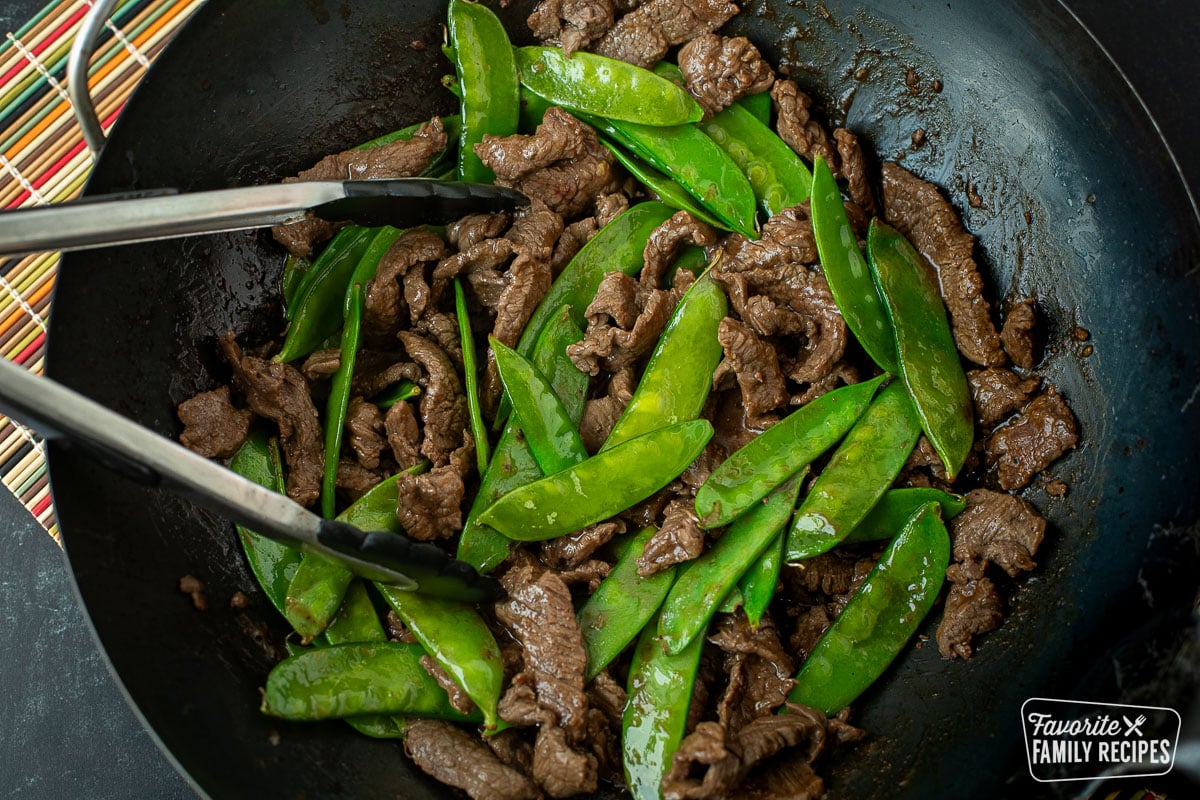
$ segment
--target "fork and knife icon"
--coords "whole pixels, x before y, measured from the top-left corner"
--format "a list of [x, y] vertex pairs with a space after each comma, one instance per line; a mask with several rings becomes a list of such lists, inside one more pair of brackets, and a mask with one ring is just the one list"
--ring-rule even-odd
[[1127, 716], [1121, 715], [1126, 727], [1124, 735], [1127, 738], [1135, 734], [1141, 736], [1142, 734], [1140, 729], [1147, 719], [1145, 715], [1139, 715], [1135, 721], [1131, 721]]

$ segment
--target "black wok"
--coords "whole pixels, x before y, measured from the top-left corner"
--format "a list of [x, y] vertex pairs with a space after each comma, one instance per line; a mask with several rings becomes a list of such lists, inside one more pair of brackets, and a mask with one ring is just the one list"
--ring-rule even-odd
[[[1031, 695], [1171, 705], [1173, 685], [1151, 680], [1160, 662], [1175, 657], [1200, 574], [1185, 531], [1198, 519], [1200, 421], [1193, 406], [1200, 377], [1195, 266], [1200, 245], [1196, 212], [1158, 135], [1116, 70], [1065, 10], [1041, 0], [848, 0], [824, 4], [752, 3], [733, 25], [826, 102], [830, 114], [864, 135], [869, 149], [945, 186], [980, 242], [994, 297], [1036, 295], [1050, 320], [1046, 373], [1070, 400], [1081, 422], [1083, 445], [1054, 469], [1071, 487], [1066, 498], [1051, 500], [1037, 487], [1028, 494], [1054, 524], [1037, 572], [1015, 592], [1011, 616], [968, 663], [942, 661], [933, 646], [911, 648], [856, 707], [856, 720], [875, 736], [831, 765], [833, 797], [1021, 796], [1052, 790], [1028, 779], [1018, 709]], [[174, 497], [115, 478], [78, 453], [50, 447], [51, 481], [75, 583], [120, 684], [177, 766], [203, 791], [217, 797], [446, 796], [446, 791], [410, 768], [393, 744], [365, 740], [339, 724], [281, 725], [254, 711], [284, 629], [250, 577], [228, 525]], [[279, 0], [209, 0], [154, 67], [117, 125], [88, 185], [88, 193], [168, 186], [197, 190], [271, 181], [296, 172], [322, 155], [453, 107], [438, 78], [450, 68], [438, 51], [444, 3], [427, 0], [292, 3]], [[213, 339], [230, 328], [250, 342], [277, 335], [280, 251], [260, 232], [70, 255], [60, 268], [48, 359], [48, 374], [164, 434], [176, 435], [175, 404], [225, 378]], [[201, 614], [174, 587], [188, 572], [203, 578], [215, 603]], [[528, 0], [500, 11], [517, 41], [527, 41]], [[245, 613], [227, 610], [223, 600], [241, 588], [255, 600]], [[909, 137], [918, 126], [929, 131], [929, 143], [914, 151]], [[912, 96], [904, 83], [911, 66], [926, 88]], [[965, 193], [973, 184], [984, 207], [969, 208]], [[1072, 339], [1076, 324], [1091, 332], [1087, 344]], [[940, 95], [927, 88], [934, 77], [945, 83]]]

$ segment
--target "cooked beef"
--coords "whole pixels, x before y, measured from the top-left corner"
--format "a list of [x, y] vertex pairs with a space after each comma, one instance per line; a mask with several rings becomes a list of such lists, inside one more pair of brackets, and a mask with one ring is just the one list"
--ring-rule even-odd
[[217, 389], [201, 393], [178, 405], [177, 414], [184, 427], [179, 442], [189, 449], [206, 458], [223, 458], [231, 456], [238, 450], [248, 434], [253, 415], [249, 409], [237, 409], [231, 402], [229, 386], [223, 386]]
[[1044, 393], [1036, 398], [1015, 418], [994, 432], [984, 445], [988, 464], [995, 468], [1000, 488], [1011, 491], [1025, 487], [1034, 476], [1075, 446], [1078, 440], [1077, 425], [1072, 412], [1053, 387], [1048, 387]]
[[818, 156], [822, 157], [833, 172], [838, 173], [839, 162], [833, 144], [824, 128], [811, 115], [812, 99], [791, 80], [776, 80], [770, 91], [777, 117], [776, 125], [779, 136], [799, 155], [811, 162]]
[[609, 381], [606, 395], [586, 401], [579, 428], [582, 441], [587, 452], [595, 454], [607, 439], [632, 396], [636, 383], [632, 368], [625, 368], [614, 374]]
[[592, 707], [600, 710], [608, 716], [611, 721], [620, 724], [627, 701], [627, 695], [625, 689], [611, 675], [607, 668], [600, 671], [587, 687], [588, 698]]
[[367, 469], [374, 469], [378, 468], [382, 451], [387, 444], [384, 434], [384, 418], [378, 407], [357, 396], [350, 400], [346, 414], [346, 429], [348, 433], [348, 441], [360, 465]]
[[690, 244], [708, 248], [717, 244], [719, 237], [712, 227], [696, 219], [688, 211], [679, 211], [656, 228], [651, 234], [644, 249], [644, 265], [640, 275], [641, 284], [651, 288], [657, 288], [661, 285], [662, 279], [683, 248]]
[[532, 565], [519, 565], [507, 571], [501, 579], [509, 598], [495, 606], [497, 618], [510, 629], [523, 646], [525, 670], [532, 676], [539, 706], [551, 711], [574, 742], [583, 731], [587, 701], [584, 691], [586, 656], [569, 589], [557, 575], [546, 570], [539, 574]]
[[596, 217], [587, 217], [566, 225], [556, 244], [551, 260], [551, 270], [554, 275], [558, 275], [599, 229]]
[[825, 794], [824, 781], [809, 764], [780, 757], [772, 759], [761, 769], [757, 770], [745, 780], [738, 790], [739, 800], [821, 800]]
[[468, 432], [460, 429], [463, 444], [449, 456], [448, 462], [419, 475], [402, 472], [397, 479], [397, 517], [404, 530], [414, 539], [429, 541], [449, 537], [461, 531], [463, 522], [461, 507], [465, 491], [463, 477], [471, 468], [474, 445]]
[[727, 316], [719, 325], [718, 338], [726, 357], [718, 371], [724, 366], [735, 373], [748, 414], [754, 419], [786, 404], [789, 397], [785, 379], [780, 367], [778, 355], [774, 347], [756, 334], [751, 328]]
[[1041, 378], [1033, 377], [1023, 379], [1010, 370], [994, 367], [985, 369], [967, 371], [967, 375], [977, 415], [982, 424], [989, 427], [998, 423], [1025, 405], [1040, 386]]
[[[516, 345], [525, 326], [542, 300], [549, 291], [552, 281], [552, 275], [548, 260], [535, 259], [526, 252], [520, 251], [508, 271], [504, 275], [504, 287], [498, 299], [496, 319], [492, 334], [497, 340], [510, 347]], [[486, 408], [494, 411], [500, 399], [502, 388], [493, 352], [488, 349], [483, 401]]]
[[1009, 494], [983, 489], [975, 489], [968, 493], [966, 509], [950, 522], [949, 528], [952, 536], [954, 561], [962, 563], [971, 562], [995, 563], [1012, 576], [1034, 568], [1033, 558], [1044, 537], [1047, 523], [1027, 501]]
[[543, 542], [541, 548], [542, 559], [553, 569], [571, 569], [579, 566], [616, 535], [625, 532], [626, 524], [620, 520], [597, 523], [576, 533]]
[[398, 401], [390, 407], [384, 418], [384, 427], [388, 443], [399, 469], [404, 470], [417, 464], [421, 458], [420, 447], [420, 431], [411, 404], [405, 401]]
[[407, 305], [409, 320], [414, 321], [420, 317], [429, 303], [429, 289], [424, 277], [424, 263], [445, 257], [445, 244], [439, 235], [423, 228], [414, 228], [401, 235], [381, 259], [374, 278], [367, 283], [364, 296], [363, 330], [367, 336], [377, 340], [392, 337], [404, 321], [404, 310]]
[[504, 137], [486, 135], [474, 148], [485, 165], [494, 171], [499, 185], [515, 188], [530, 197], [537, 198], [552, 210], [566, 218], [576, 217], [593, 205], [598, 196], [611, 192], [615, 182], [611, 154], [598, 140], [594, 130], [558, 107], [550, 107], [533, 135], [515, 135]]
[[479, 739], [447, 722], [432, 720], [413, 719], [408, 723], [404, 746], [406, 754], [421, 769], [439, 781], [462, 790], [475, 800], [536, 800], [540, 794], [534, 783], [516, 770], [503, 764], [489, 748]]
[[446, 240], [458, 252], [462, 252], [485, 240], [500, 237], [510, 224], [509, 215], [502, 213], [482, 213], [468, 215], [446, 226]]
[[789, 638], [789, 645], [800, 655], [805, 659], [810, 655], [816, 645], [833, 622], [833, 617], [825, 604], [817, 604], [804, 609], [797, 614], [793, 632]]
[[243, 354], [231, 332], [220, 337], [220, 346], [226, 360], [233, 369], [235, 386], [245, 398], [250, 409], [255, 415], [274, 421], [278, 426], [287, 476], [287, 492], [289, 497], [304, 506], [310, 505], [318, 498], [323, 477], [324, 451], [323, 434], [306, 380], [300, 372], [289, 365]]
[[491, 238], [473, 243], [465, 249], [440, 261], [433, 271], [431, 279], [431, 296], [443, 297], [452, 278], [463, 276], [482, 305], [487, 308], [494, 308], [498, 302], [503, 285], [503, 276], [500, 270], [512, 256], [515, 248], [510, 240], [503, 238]]
[[589, 594], [595, 592], [602, 581], [608, 576], [612, 569], [612, 565], [608, 562], [597, 558], [589, 558], [571, 568], [556, 573], [561, 580], [569, 586], [586, 585]]
[[533, 754], [533, 778], [549, 797], [562, 798], [596, 791], [598, 783], [598, 762], [595, 754], [573, 750], [568, 741], [567, 732], [562, 728], [549, 724], [542, 724], [539, 728]]
[[348, 497], [352, 501], [357, 499], [381, 482], [384, 476], [378, 470], [368, 469], [358, 463], [347, 459], [341, 459], [338, 464], [335, 479], [335, 487]]
[[606, 226], [614, 219], [629, 208], [629, 199], [623, 192], [617, 191], [599, 196], [595, 203], [595, 216], [597, 227], [602, 228]]
[[820, 593], [831, 596], [846, 595], [853, 592], [862, 581], [873, 565], [873, 559], [849, 556], [836, 552], [828, 552], [812, 558], [785, 565], [785, 578], [812, 593]]
[[468, 423], [466, 397], [458, 374], [446, 353], [431, 341], [409, 331], [400, 331], [399, 336], [409, 356], [424, 369], [426, 376], [421, 383], [425, 390], [420, 401], [420, 412], [424, 429], [424, 438], [421, 448], [422, 454], [429, 459], [435, 468], [447, 463], [451, 454], [462, 442], [462, 434]]
[[[351, 150], [325, 157], [313, 167], [303, 171], [295, 178], [286, 178], [284, 182], [408, 177], [419, 174], [428, 164], [432, 158], [445, 149], [447, 138], [440, 119], [435, 117], [419, 129], [412, 139], [372, 148]], [[335, 224], [316, 218], [310, 214], [302, 221], [273, 228], [272, 233], [276, 241], [298, 257], [307, 257], [315, 244], [329, 238], [338, 229]]]
[[469, 714], [476, 711], [476, 706], [463, 688], [429, 655], [421, 655], [420, 664], [437, 682], [447, 694], [451, 708], [464, 714]]
[[516, 251], [526, 253], [535, 260], [548, 263], [551, 257], [556, 243], [564, 228], [563, 218], [536, 198], [531, 200], [531, 205], [519, 212], [505, 237], [512, 242]]
[[682, 44], [704, 34], [714, 32], [738, 12], [737, 6], [724, 0], [650, 0], [620, 19], [593, 47], [594, 52], [648, 68], [660, 61], [671, 46]]
[[856, 135], [844, 128], [837, 128], [833, 133], [840, 159], [842, 176], [848, 183], [848, 193], [852, 202], [861, 208], [867, 218], [876, 216], [877, 208], [867, 168], [866, 160]]
[[1015, 305], [1008, 313], [1004, 321], [1000, 335], [1003, 348], [1015, 365], [1023, 369], [1032, 369], [1036, 366], [1038, 349], [1035, 333], [1037, 323], [1034, 299], [1026, 299]]
[[555, 720], [549, 711], [539, 706], [534, 685], [534, 678], [529, 672], [520, 672], [514, 676], [498, 704], [498, 716], [511, 725], [520, 726], [531, 726], [540, 724], [543, 720], [548, 718], [547, 724], [554, 724]]
[[[417, 381], [421, 375], [420, 367], [410, 362], [397, 361], [394, 353], [366, 348], [357, 354], [351, 392], [366, 397], [371, 397], [404, 380]], [[311, 382], [334, 374], [340, 366], [340, 348], [329, 348], [313, 352], [301, 366], [301, 373]]]
[[971, 640], [974, 636], [988, 632], [998, 627], [1003, 617], [1002, 601], [993, 582], [988, 577], [982, 577], [978, 580], [952, 582], [945, 603], [944, 615], [936, 630], [936, 638], [940, 654], [947, 658], [959, 657], [965, 659], [970, 658], [972, 654]]
[[768, 91], [774, 82], [774, 72], [753, 44], [744, 37], [726, 37], [708, 33], [694, 39], [682, 47], [678, 54], [678, 64], [684, 76], [687, 89], [705, 110], [707, 116], [715, 115], [745, 95]]
[[882, 171], [884, 217], [911, 241], [917, 250], [936, 267], [942, 295], [949, 311], [952, 330], [958, 350], [969, 360], [982, 366], [1003, 366], [1007, 360], [991, 316], [991, 308], [984, 296], [984, 284], [973, 256], [975, 238], [964, 230], [957, 213], [934, 185], [918, 178], [895, 163], [884, 163]]
[[527, 739], [524, 731], [518, 728], [508, 728], [485, 737], [484, 740], [502, 763], [517, 770], [527, 776], [532, 775], [533, 746]]
[[613, 271], [606, 274], [586, 311], [588, 326], [583, 340], [566, 348], [568, 355], [579, 369], [591, 375], [597, 375], [602, 370], [616, 372], [633, 365], [651, 350], [665, 327], [682, 293], [675, 289], [663, 290], [650, 287], [619, 271]]
[[662, 524], [657, 532], [651, 536], [637, 562], [639, 575], [646, 578], [670, 566], [697, 558], [703, 550], [705, 534], [699, 525], [693, 502], [688, 498], [670, 501], [665, 510]]
[[576, 50], [586, 47], [609, 30], [614, 25], [615, 9], [613, 0], [541, 0], [527, 20], [530, 29], [540, 40], [557, 40], [568, 57]]
[[796, 665], [780, 643], [774, 624], [769, 615], [765, 615], [758, 629], [752, 629], [744, 613], [739, 611], [719, 618], [716, 633], [708, 638], [725, 653], [725, 671], [729, 677], [725, 693], [718, 707], [718, 720], [727, 730], [736, 731], [757, 718], [771, 713], [783, 705], [794, 684], [792, 677]]

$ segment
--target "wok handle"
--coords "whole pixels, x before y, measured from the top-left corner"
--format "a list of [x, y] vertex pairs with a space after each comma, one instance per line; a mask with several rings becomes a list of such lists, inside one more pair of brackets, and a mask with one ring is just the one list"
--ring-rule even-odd
[[119, 0], [96, 0], [86, 15], [73, 41], [69, 54], [67, 73], [67, 89], [73, 112], [80, 126], [89, 149], [95, 158], [104, 146], [106, 139], [91, 96], [88, 81], [89, 66], [100, 32], [108, 21]]

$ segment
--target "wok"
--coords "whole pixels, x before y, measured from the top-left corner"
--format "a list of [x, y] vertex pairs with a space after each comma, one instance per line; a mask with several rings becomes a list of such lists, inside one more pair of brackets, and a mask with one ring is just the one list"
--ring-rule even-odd
[[[1193, 407], [1200, 378], [1196, 309], [1200, 286], [1190, 271], [1200, 251], [1196, 211], [1157, 132], [1119, 73], [1065, 10], [1043, 0], [836, 0], [823, 4], [755, 2], [732, 23], [865, 140], [869, 152], [895, 159], [946, 188], [977, 237], [993, 297], [1036, 295], [1049, 320], [1046, 375], [1069, 399], [1081, 423], [1082, 446], [1053, 470], [1071, 486], [1067, 497], [1053, 500], [1036, 487], [1028, 495], [1053, 523], [1038, 569], [1013, 595], [1011, 615], [968, 663], [943, 661], [932, 645], [911, 647], [856, 706], [855, 720], [874, 735], [827, 766], [835, 797], [1023, 796], [1060, 789], [1033, 784], [1025, 770], [1018, 709], [1031, 696], [1180, 704], [1179, 685], [1152, 679], [1161, 661], [1176, 658], [1200, 574], [1186, 533], [1198, 516], [1200, 420]], [[52, 444], [49, 454], [52, 487], [75, 583], [119, 683], [160, 744], [197, 789], [217, 797], [305, 796], [444, 797], [448, 792], [409, 766], [393, 744], [363, 739], [341, 724], [284, 725], [257, 714], [258, 691], [286, 632], [250, 577], [229, 525], [181, 500], [108, 474], [79, 453]], [[442, 0], [364, 0], [354, 3], [209, 0], [159, 60], [116, 125], [87, 187], [88, 194], [167, 186], [197, 191], [279, 180], [331, 152], [453, 108], [438, 79], [451, 68], [439, 52]], [[283, 256], [261, 231], [68, 255], [60, 267], [48, 353], [48, 374], [165, 435], [177, 435], [176, 403], [225, 379], [213, 340], [231, 328], [245, 341], [263, 341], [281, 331], [277, 289]], [[199, 614], [175, 586], [188, 572], [204, 580], [215, 603]], [[528, 0], [499, 10], [516, 42], [527, 43]], [[238, 589], [252, 594], [248, 612], [228, 611], [223, 601]], [[914, 150], [909, 137], [918, 126], [929, 132], [928, 144]], [[924, 87], [914, 96], [904, 82], [911, 66]], [[981, 209], [966, 203], [969, 186], [982, 197]], [[1091, 332], [1086, 344], [1071, 337], [1076, 325]]]

